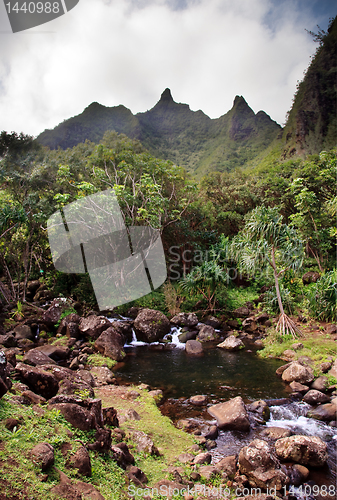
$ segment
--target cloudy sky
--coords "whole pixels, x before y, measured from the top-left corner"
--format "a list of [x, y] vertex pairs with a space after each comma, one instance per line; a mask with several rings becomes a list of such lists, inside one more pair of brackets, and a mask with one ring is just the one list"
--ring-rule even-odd
[[65, 119], [80, 113], [94, 100], [109, 107], [123, 104], [134, 113], [145, 111], [153, 107], [166, 87], [170, 87], [175, 102], [189, 103], [191, 110], [201, 109], [213, 119], [224, 114], [231, 108], [235, 95], [243, 95], [255, 113], [262, 109], [280, 124], [284, 124], [286, 112], [290, 109], [297, 81], [301, 79], [317, 46], [304, 29], [317, 31], [317, 25], [326, 30], [330, 18], [337, 14], [334, 0], [80, 0], [77, 6], [61, 17], [39, 27], [13, 34], [6, 13], [4, 2], [0, 1], [0, 130], [14, 131], [37, 135], [47, 128], [52, 128]]

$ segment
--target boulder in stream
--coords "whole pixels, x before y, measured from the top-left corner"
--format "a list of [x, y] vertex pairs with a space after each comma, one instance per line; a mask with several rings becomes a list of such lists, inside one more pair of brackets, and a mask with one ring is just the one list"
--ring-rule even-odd
[[240, 350], [245, 348], [245, 346], [243, 342], [238, 338], [233, 335], [231, 335], [225, 339], [225, 341], [217, 345], [217, 347], [226, 349], [227, 350], [235, 351]]
[[109, 328], [102, 332], [96, 341], [94, 345], [96, 350], [100, 352], [103, 355], [109, 357], [114, 360], [118, 361], [122, 361], [125, 357], [124, 344], [124, 337], [119, 333], [111, 326]]
[[280, 462], [274, 455], [270, 447], [267, 442], [260, 439], [254, 439], [249, 445], [244, 447], [240, 450], [238, 462], [240, 473], [245, 475], [248, 479], [251, 486], [266, 489], [274, 488], [279, 491], [289, 482], [289, 479], [281, 469]]
[[164, 314], [159, 311], [154, 310], [145, 308], [141, 310], [138, 314], [134, 323], [134, 327], [137, 335], [137, 338], [142, 341], [151, 343], [157, 341], [163, 337], [170, 332], [171, 328], [170, 323], [168, 319]]
[[198, 324], [198, 320], [197, 316], [193, 313], [187, 313], [181, 312], [183, 313], [179, 313], [173, 317], [170, 321], [172, 324], [177, 326], [184, 327], [182, 326], [192, 327], [196, 326]]
[[288, 383], [295, 381], [302, 384], [311, 383], [314, 379], [313, 369], [308, 366], [304, 366], [297, 362], [293, 362], [282, 372], [282, 380]]
[[212, 406], [208, 408], [208, 412], [212, 417], [216, 418], [219, 429], [224, 430], [233, 430], [248, 431], [250, 428], [250, 424], [247, 411], [243, 399], [239, 396], [236, 397], [226, 402], [217, 404]]
[[277, 456], [282, 460], [287, 461], [292, 461], [304, 465], [308, 465], [314, 467], [322, 467], [326, 462], [328, 457], [327, 446], [319, 437], [315, 436], [294, 435], [289, 437], [280, 439], [275, 442], [275, 448]]

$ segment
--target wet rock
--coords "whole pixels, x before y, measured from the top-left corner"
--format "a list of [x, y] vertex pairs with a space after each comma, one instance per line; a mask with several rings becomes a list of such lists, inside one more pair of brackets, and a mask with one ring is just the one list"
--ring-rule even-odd
[[303, 402], [313, 405], [330, 402], [330, 398], [325, 394], [317, 390], [313, 389], [312, 389], [307, 392], [303, 398]]
[[95, 427], [95, 419], [92, 413], [86, 409], [77, 404], [69, 403], [58, 403], [51, 406], [60, 411], [66, 420], [74, 427], [84, 431], [87, 431]]
[[100, 352], [101, 354], [110, 358], [117, 361], [121, 361], [125, 358], [124, 343], [124, 337], [113, 328], [114, 327], [109, 327], [99, 336], [94, 345], [96, 350]]
[[193, 327], [197, 325], [198, 324], [198, 320], [197, 316], [193, 313], [179, 313], [173, 317], [170, 321], [172, 324], [178, 326], [183, 327], [185, 326], [189, 327]]
[[226, 324], [222, 324], [220, 320], [217, 318], [213, 316], [208, 316], [204, 322], [206, 325], [210, 325], [211, 326], [215, 329], [221, 329], [222, 326], [225, 330], [226, 328]]
[[238, 308], [233, 311], [233, 316], [239, 318], [245, 318], [249, 316], [250, 312], [248, 308], [248, 307], [243, 306]]
[[291, 364], [292, 363], [287, 363], [287, 364], [280, 366], [276, 371], [276, 375], [279, 377], [281, 377], [283, 373]]
[[140, 454], [142, 452], [150, 455], [154, 455], [159, 456], [159, 452], [152, 440], [148, 435], [141, 431], [134, 431], [132, 434], [133, 438], [137, 444], [137, 450]]
[[91, 462], [89, 454], [86, 448], [82, 446], [77, 451], [69, 460], [68, 465], [69, 466], [76, 468], [80, 474], [87, 477], [91, 477], [92, 473]]
[[206, 405], [208, 401], [208, 397], [204, 395], [196, 395], [189, 398], [190, 403], [196, 406], [201, 406]]
[[297, 362], [292, 362], [290, 366], [283, 371], [282, 376], [282, 380], [289, 383], [295, 381], [304, 384], [313, 382], [314, 377], [312, 367], [304, 366]]
[[114, 375], [110, 369], [106, 367], [100, 367], [96, 366], [98, 367], [93, 367], [90, 372], [95, 382], [96, 386], [100, 386], [104, 385], [113, 384], [115, 380]]
[[244, 447], [240, 450], [238, 462], [240, 473], [245, 475], [249, 479], [249, 484], [253, 487], [259, 487], [263, 489], [272, 488], [276, 488], [276, 490], [281, 490], [289, 481], [287, 476], [281, 471], [279, 462], [272, 452], [272, 451], [267, 442], [259, 439], [254, 439], [248, 446]]
[[209, 464], [211, 463], [212, 457], [210, 453], [206, 452], [202, 453], [201, 453], [194, 457], [193, 462], [194, 465]]
[[200, 342], [207, 342], [216, 340], [219, 336], [218, 334], [212, 326], [206, 325], [202, 325], [197, 336], [197, 340]]
[[309, 476], [309, 470], [305, 467], [303, 465], [297, 464], [292, 465], [294, 466], [290, 466], [286, 468], [286, 472], [290, 480], [290, 482], [293, 486], [297, 487], [305, 481]]
[[111, 323], [106, 317], [102, 316], [91, 315], [86, 318], [81, 318], [79, 325], [79, 329], [81, 334], [89, 338], [97, 339], [101, 335], [103, 331], [111, 327]]
[[45, 471], [54, 464], [54, 450], [52, 446], [48, 443], [40, 443], [34, 447], [31, 451], [31, 455], [32, 461], [40, 467], [43, 472]]
[[329, 421], [333, 421], [337, 420], [337, 407], [335, 404], [331, 403], [326, 403], [328, 404], [323, 404], [314, 409], [310, 410], [307, 414], [308, 419], [309, 418], [313, 418], [317, 420], [329, 422]]
[[209, 451], [212, 449], [216, 448], [217, 446], [217, 445], [216, 441], [209, 439], [207, 439], [205, 444], [205, 448]]
[[191, 331], [187, 330], [185, 331], [181, 331], [183, 332], [178, 335], [178, 338], [181, 343], [185, 343], [189, 340], [195, 340], [197, 335], [198, 335], [198, 331], [196, 330]]
[[18, 340], [16, 341], [23, 339], [34, 340], [34, 335], [29, 325], [19, 325], [14, 328], [15, 339]]
[[223, 476], [225, 476], [231, 479], [233, 479], [237, 471], [237, 464], [236, 466], [237, 461], [235, 455], [231, 455], [233, 456], [228, 456], [221, 459], [217, 464], [216, 462], [216, 467], [219, 471], [223, 473]]
[[135, 466], [131, 466], [128, 471], [128, 476], [129, 480], [133, 482], [136, 485], [141, 487], [148, 482], [147, 476], [145, 474], [142, 470]]
[[72, 313], [62, 319], [59, 326], [57, 330], [57, 333], [62, 335], [66, 335], [70, 336], [67, 333], [67, 327], [70, 323], [71, 324], [77, 325], [77, 336], [78, 334], [78, 325], [81, 319], [79, 315], [75, 313]]
[[235, 351], [240, 350], [245, 348], [244, 343], [238, 338], [236, 338], [233, 334], [225, 339], [225, 341], [217, 345], [217, 347], [227, 349], [225, 350]]
[[318, 467], [323, 466], [326, 462], [328, 457], [327, 450], [327, 446], [319, 437], [313, 436], [294, 435], [289, 437], [280, 439], [275, 442], [275, 448], [277, 456], [282, 460], [286, 461], [290, 460], [303, 465], [309, 465], [313, 467]]
[[260, 433], [261, 437], [269, 439], [275, 441], [279, 439], [288, 437], [292, 435], [292, 433], [289, 429], [278, 427], [269, 427], [265, 429]]
[[205, 437], [206, 439], [215, 440], [218, 436], [218, 427], [215, 425], [211, 425], [207, 433], [206, 432]]
[[309, 387], [298, 382], [291, 382], [290, 385], [290, 387], [294, 393], [295, 392], [306, 393], [309, 389]]
[[249, 410], [253, 412], [259, 416], [265, 422], [269, 420], [270, 416], [270, 410], [268, 405], [265, 401], [261, 400], [257, 401], [256, 401], [249, 405]]
[[196, 340], [188, 340], [186, 343], [186, 349], [185, 347], [186, 354], [191, 355], [202, 355], [203, 353], [203, 348], [201, 342], [200, 342]]
[[150, 309], [142, 309], [138, 314], [134, 322], [134, 326], [136, 333], [138, 339], [142, 341], [151, 343], [157, 341], [163, 337], [170, 332], [171, 328], [170, 323], [168, 319], [164, 314], [159, 311], [154, 310]]
[[34, 366], [44, 365], [52, 363], [56, 364], [56, 362], [52, 360], [45, 354], [39, 350], [35, 348], [31, 349], [24, 355], [23, 360], [24, 363]]
[[38, 367], [32, 367], [27, 365], [23, 363], [18, 363], [16, 366], [16, 371], [21, 381], [28, 385], [31, 390], [47, 399], [52, 398], [58, 392], [59, 386], [57, 379], [51, 374], [44, 370]]
[[302, 276], [302, 281], [304, 285], [306, 285], [312, 283], [316, 283], [317, 281], [320, 277], [320, 273], [311, 271], [309, 271]]
[[217, 422], [218, 428], [224, 430], [233, 430], [248, 431], [250, 428], [250, 424], [246, 408], [242, 398], [239, 396], [224, 403], [220, 403], [212, 406], [208, 408], [208, 412], [212, 417], [216, 418]]

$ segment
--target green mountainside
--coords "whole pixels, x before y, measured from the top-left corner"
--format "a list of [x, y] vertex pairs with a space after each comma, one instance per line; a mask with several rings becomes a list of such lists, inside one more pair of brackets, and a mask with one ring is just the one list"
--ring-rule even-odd
[[255, 114], [242, 96], [236, 96], [231, 110], [217, 119], [211, 119], [200, 110], [195, 112], [186, 104], [177, 103], [173, 100], [170, 89], [165, 90], [157, 104], [148, 111], [134, 115], [125, 106], [107, 107], [93, 102], [79, 115], [64, 121], [52, 130], [46, 130], [37, 137], [38, 142], [53, 149], [61, 148], [66, 149], [88, 140], [98, 143], [103, 137], [106, 130], [113, 130], [138, 140], [155, 156], [163, 159], [170, 160], [199, 177], [213, 171], [230, 171], [238, 167], [252, 167], [278, 160], [318, 153], [324, 149], [330, 149], [336, 146], [337, 128], [336, 58], [337, 38], [337, 18], [331, 21], [327, 34], [321, 31], [317, 37], [320, 44], [303, 80], [299, 85], [284, 130], [262, 110]]
[[65, 121], [52, 130], [46, 130], [36, 138], [40, 143], [53, 149], [59, 147], [63, 149], [70, 148], [87, 139], [97, 143], [101, 140], [106, 130], [114, 130], [119, 133], [123, 133], [133, 139], [138, 139], [151, 153], [160, 158], [168, 159], [194, 173], [200, 175], [216, 170], [221, 171], [229, 170], [243, 165], [267, 147], [281, 131], [281, 127], [261, 110], [256, 115], [242, 97], [236, 96], [232, 109], [218, 119], [211, 119], [201, 111], [192, 112], [187, 104], [177, 103], [173, 100], [170, 89], [165, 89], [158, 103], [149, 111], [134, 115], [125, 106], [106, 107], [94, 102], [77, 116]]

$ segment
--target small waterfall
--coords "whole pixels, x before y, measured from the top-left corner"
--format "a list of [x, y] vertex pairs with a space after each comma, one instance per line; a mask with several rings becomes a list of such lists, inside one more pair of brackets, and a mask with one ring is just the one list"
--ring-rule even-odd
[[274, 406], [270, 407], [271, 414], [270, 419], [266, 424], [266, 426], [271, 427], [271, 426], [282, 427], [292, 430], [292, 432], [311, 436], [317, 436], [325, 441], [329, 441], [332, 439], [337, 440], [337, 428], [334, 428], [321, 421], [306, 417], [306, 415], [311, 406], [302, 402], [295, 402], [285, 406]]
[[37, 341], [39, 337], [40, 331], [40, 329], [39, 324], [38, 324], [35, 336], [35, 340]]
[[165, 336], [163, 340], [167, 340], [169, 335], [170, 337], [171, 335], [171, 339], [170, 343], [174, 345], [177, 348], [181, 349], [185, 349], [185, 343], [180, 342], [179, 337], [178, 337], [181, 332], [181, 327], [172, 327], [170, 333]]

